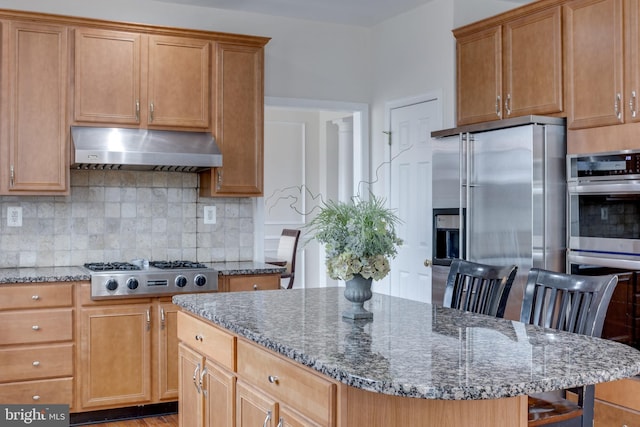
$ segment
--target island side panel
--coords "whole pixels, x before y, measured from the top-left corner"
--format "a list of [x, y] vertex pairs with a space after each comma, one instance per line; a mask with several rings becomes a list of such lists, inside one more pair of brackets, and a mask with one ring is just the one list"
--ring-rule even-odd
[[423, 426], [454, 427], [466, 426], [483, 427], [527, 427], [527, 395], [508, 398], [480, 400], [436, 400], [412, 398], [387, 395], [370, 392], [342, 384], [339, 390], [339, 427], [369, 427], [373, 425], [382, 425], [390, 427]]

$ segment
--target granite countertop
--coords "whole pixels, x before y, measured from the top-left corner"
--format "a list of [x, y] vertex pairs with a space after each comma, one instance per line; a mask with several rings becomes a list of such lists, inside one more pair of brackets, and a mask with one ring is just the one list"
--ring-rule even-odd
[[77, 267], [71, 266], [69, 267], [42, 267], [20, 268], [4, 268], [0, 269], [0, 284], [31, 283], [62, 282], [81, 281], [91, 281], [89, 271], [83, 267]]
[[228, 261], [230, 262], [219, 262], [207, 263], [207, 265], [218, 270], [219, 275], [231, 275], [254, 274], [266, 274], [281, 273], [285, 271], [285, 267], [260, 262], [250, 261], [240, 261], [234, 262]]
[[[81, 281], [90, 281], [91, 279], [89, 270], [81, 266], [71, 266], [67, 267], [40, 267], [18, 268], [0, 268], [0, 284], [33, 283], [62, 282]], [[282, 273], [286, 268], [261, 262], [245, 261], [240, 261], [238, 262], [224, 262], [204, 263], [209, 267], [215, 268], [219, 275], [262, 274]]]
[[343, 296], [344, 287], [208, 294], [194, 294], [174, 296], [173, 301], [187, 312], [191, 312], [256, 343], [350, 386], [384, 394], [432, 399], [456, 400], [487, 399], [509, 397], [609, 381], [633, 376], [640, 372], [640, 350], [612, 341], [546, 329], [513, 321], [469, 313], [375, 293], [364, 306], [375, 314], [372, 321], [350, 321], [342, 318], [340, 313], [350, 305]]

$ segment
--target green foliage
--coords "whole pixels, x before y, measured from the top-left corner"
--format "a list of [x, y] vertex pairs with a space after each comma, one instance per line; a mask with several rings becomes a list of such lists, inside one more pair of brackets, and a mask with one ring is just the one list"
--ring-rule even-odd
[[393, 258], [397, 253], [396, 246], [402, 244], [396, 233], [396, 227], [400, 220], [392, 211], [384, 207], [384, 201], [372, 195], [368, 202], [356, 199], [349, 203], [329, 201], [324, 204], [319, 213], [310, 223], [309, 227], [316, 240], [325, 245], [326, 255], [326, 264], [330, 277], [334, 279], [351, 280], [354, 274], [359, 274], [366, 278], [372, 277], [375, 281], [385, 277], [389, 271], [389, 257]]

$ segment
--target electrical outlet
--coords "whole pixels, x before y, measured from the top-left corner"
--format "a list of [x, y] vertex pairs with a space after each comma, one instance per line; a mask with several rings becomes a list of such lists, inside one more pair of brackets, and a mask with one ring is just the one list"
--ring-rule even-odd
[[216, 206], [205, 206], [204, 209], [204, 224], [215, 224], [216, 222]]
[[22, 207], [8, 207], [7, 212], [7, 223], [8, 227], [22, 227]]

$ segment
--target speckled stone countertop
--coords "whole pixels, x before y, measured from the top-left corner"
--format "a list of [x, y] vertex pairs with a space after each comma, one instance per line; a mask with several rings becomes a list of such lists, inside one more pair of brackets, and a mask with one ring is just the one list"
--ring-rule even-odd
[[82, 267], [33, 267], [31, 268], [4, 268], [0, 269], [0, 284], [31, 283], [63, 282], [78, 281], [89, 281], [90, 277], [89, 270]]
[[625, 345], [606, 340], [540, 328], [513, 321], [468, 313], [404, 299], [375, 294], [364, 306], [375, 314], [373, 320], [355, 322], [342, 319], [341, 312], [350, 305], [343, 296], [344, 287], [311, 289], [184, 295], [174, 296], [172, 300], [186, 311], [198, 315], [239, 335], [350, 386], [384, 394], [432, 399], [459, 400], [502, 398], [614, 380], [635, 375], [640, 372], [640, 351]]
[[219, 275], [231, 275], [254, 274], [264, 274], [281, 273], [285, 271], [285, 267], [260, 262], [248, 261], [240, 261], [236, 262], [221, 262], [207, 263], [207, 265], [218, 270]]
[[[33, 283], [62, 282], [79, 281], [91, 281], [90, 270], [80, 266], [70, 266], [68, 267], [42, 267], [20, 268], [0, 268], [0, 284]], [[284, 267], [259, 262], [247, 261], [239, 262], [226, 262], [206, 263], [206, 265], [216, 269], [220, 275], [261, 274], [265, 274], [280, 273], [284, 271]]]

